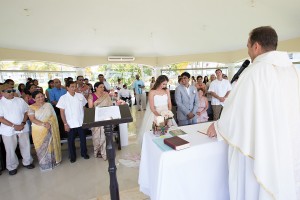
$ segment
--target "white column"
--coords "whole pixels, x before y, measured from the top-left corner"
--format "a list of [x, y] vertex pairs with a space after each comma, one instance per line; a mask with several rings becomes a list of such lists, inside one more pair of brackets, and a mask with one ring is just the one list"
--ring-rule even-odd
[[235, 65], [233, 63], [229, 63], [231, 64], [228, 64], [228, 80], [231, 80], [235, 73]]

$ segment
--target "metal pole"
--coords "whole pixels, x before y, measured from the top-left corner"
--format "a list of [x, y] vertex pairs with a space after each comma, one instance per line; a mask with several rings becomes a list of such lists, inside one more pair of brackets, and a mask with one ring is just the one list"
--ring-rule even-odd
[[115, 156], [115, 147], [113, 141], [113, 132], [112, 125], [108, 125], [104, 126], [104, 129], [106, 137], [106, 151], [109, 164], [108, 171], [110, 175], [110, 190], [111, 200], [119, 200], [119, 191], [116, 173]]

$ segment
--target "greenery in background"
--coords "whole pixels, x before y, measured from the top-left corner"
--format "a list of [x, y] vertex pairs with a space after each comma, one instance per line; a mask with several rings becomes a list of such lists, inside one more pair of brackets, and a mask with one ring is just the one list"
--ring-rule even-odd
[[1, 62], [0, 63], [0, 70], [17, 70], [36, 71], [74, 71], [74, 67], [64, 65], [50, 62], [46, 62], [30, 61], [3, 61]]
[[[131, 64], [105, 64], [103, 65], [96, 66], [90, 67], [86, 67], [85, 70], [85, 75], [90, 78], [91, 82], [97, 82], [98, 80], [98, 74], [103, 74], [107, 81], [113, 86], [117, 84], [118, 77], [119, 78], [121, 78], [123, 84], [127, 84], [129, 89], [130, 88], [135, 79], [135, 74], [139, 74], [141, 78], [144, 82], [148, 81], [152, 75], [152, 68], [148, 66], [143, 65]], [[143, 74], [142, 72], [143, 69]]]
[[56, 78], [62, 79], [66, 77], [71, 77], [75, 78], [76, 74], [76, 69], [73, 67], [65, 65], [49, 62], [27, 61], [0, 61], [0, 69], [2, 72], [0, 75], [0, 81], [4, 82], [3, 81], [9, 78], [14, 79], [16, 86], [20, 83], [26, 83], [27, 78], [30, 77], [39, 81], [39, 85], [45, 89], [48, 87], [47, 81]]

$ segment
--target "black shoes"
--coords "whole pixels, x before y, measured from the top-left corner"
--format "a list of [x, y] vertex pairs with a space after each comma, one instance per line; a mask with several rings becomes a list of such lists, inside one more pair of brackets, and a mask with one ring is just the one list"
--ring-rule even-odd
[[[31, 164], [27, 165], [23, 165], [24, 167], [28, 169], [32, 169], [36, 167], [35, 166], [34, 164]], [[17, 174], [17, 169], [16, 169], [9, 171], [9, 175], [13, 175]]]
[[34, 164], [30, 164], [25, 166], [24, 164], [23, 166], [28, 169], [32, 169], [35, 168]]
[[13, 175], [17, 174], [17, 169], [16, 169], [9, 171], [9, 175]]
[[71, 164], [72, 163], [76, 162], [76, 159], [70, 159]]

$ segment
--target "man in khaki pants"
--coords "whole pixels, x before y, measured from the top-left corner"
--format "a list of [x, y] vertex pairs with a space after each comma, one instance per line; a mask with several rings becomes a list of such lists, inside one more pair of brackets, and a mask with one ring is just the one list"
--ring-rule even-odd
[[5, 85], [1, 91], [3, 96], [0, 101], [0, 132], [5, 147], [6, 153], [6, 167], [9, 171], [9, 175], [14, 175], [17, 173], [17, 169], [19, 162], [17, 156], [15, 152], [18, 142], [23, 160], [22, 159], [23, 166], [29, 169], [34, 169], [33, 159], [30, 153], [29, 128], [27, 123], [26, 125], [28, 105], [23, 99], [18, 97], [14, 97], [15, 90], [9, 85]]

